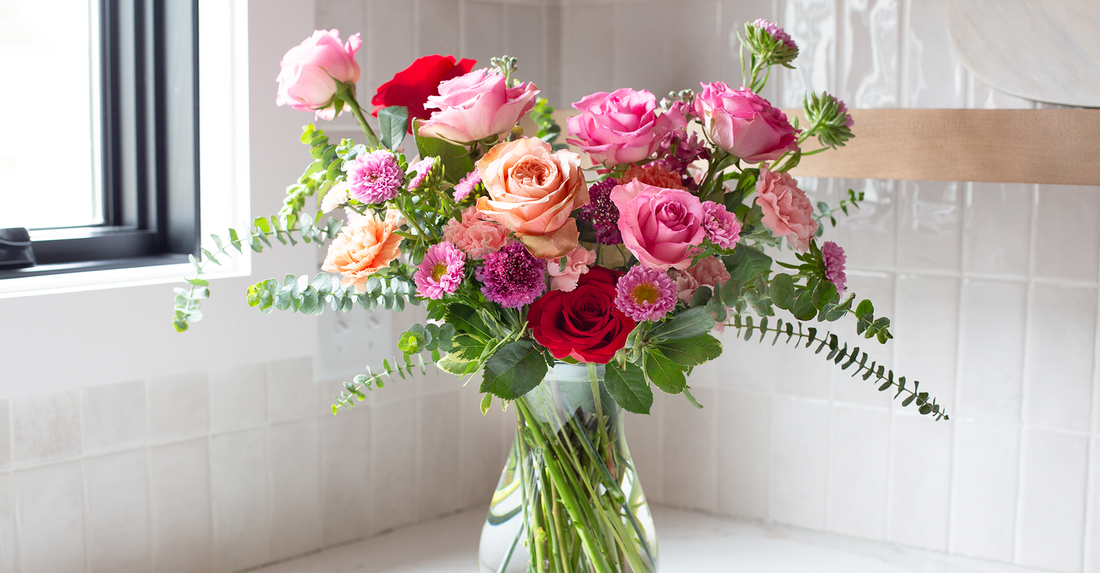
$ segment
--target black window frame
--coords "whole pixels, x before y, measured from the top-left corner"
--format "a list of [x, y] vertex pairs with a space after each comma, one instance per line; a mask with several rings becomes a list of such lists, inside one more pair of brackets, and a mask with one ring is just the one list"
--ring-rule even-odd
[[101, 145], [101, 177], [104, 224], [60, 230], [32, 231], [32, 247], [38, 263], [33, 267], [0, 271], [0, 279], [97, 270], [182, 263], [199, 251], [199, 111], [198, 0], [100, 0], [99, 20]]

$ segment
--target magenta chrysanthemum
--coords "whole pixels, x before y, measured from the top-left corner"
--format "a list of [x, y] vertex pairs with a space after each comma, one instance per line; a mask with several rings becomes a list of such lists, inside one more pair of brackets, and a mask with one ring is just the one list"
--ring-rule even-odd
[[514, 242], [504, 246], [501, 250], [485, 256], [484, 262], [475, 269], [475, 276], [483, 285], [481, 290], [488, 300], [500, 304], [506, 308], [518, 308], [535, 300], [546, 290], [545, 280], [546, 263], [530, 254], [521, 242]]
[[428, 157], [412, 165], [409, 170], [409, 173], [415, 173], [408, 185], [409, 190], [414, 190], [418, 188], [431, 170], [435, 163], [435, 157]]
[[366, 154], [359, 155], [345, 167], [350, 185], [348, 191], [350, 196], [364, 203], [373, 204], [379, 204], [396, 197], [404, 180], [404, 175], [394, 154], [387, 150], [379, 150]]
[[465, 254], [452, 243], [448, 242], [442, 242], [429, 247], [422, 262], [413, 277], [419, 296], [434, 300], [442, 298], [444, 294], [453, 294], [457, 289], [465, 276]]
[[666, 272], [653, 269], [638, 264], [629, 270], [618, 282], [616, 286], [617, 295], [615, 301], [616, 306], [635, 321], [653, 321], [661, 319], [674, 309], [676, 302], [677, 288], [675, 283]]
[[471, 171], [456, 184], [453, 189], [453, 195], [456, 202], [463, 202], [480, 182], [481, 180], [479, 170], [475, 169]]
[[846, 256], [842, 247], [831, 241], [826, 241], [821, 250], [826, 277], [836, 288], [838, 292], [845, 290], [846, 278], [845, 272]]
[[788, 33], [776, 24], [763, 19], [757, 19], [752, 25], [765, 31], [771, 36], [777, 40], [784, 43], [787, 47], [793, 50], [799, 49]]
[[739, 240], [740, 225], [735, 215], [727, 211], [724, 205], [709, 201], [702, 202], [703, 214], [702, 226], [706, 234], [707, 239], [720, 248], [727, 249], [733, 248]]
[[597, 231], [597, 243], [613, 245], [622, 243], [622, 237], [618, 227], [619, 215], [618, 209], [610, 197], [611, 190], [620, 183], [617, 179], [609, 178], [590, 186], [589, 191], [590, 202], [581, 208], [581, 217], [590, 221]]

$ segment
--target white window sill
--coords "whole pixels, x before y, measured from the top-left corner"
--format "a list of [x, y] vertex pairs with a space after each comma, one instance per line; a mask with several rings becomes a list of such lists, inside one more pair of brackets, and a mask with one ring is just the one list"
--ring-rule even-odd
[[[653, 512], [656, 525], [661, 573], [687, 573], [733, 571], [760, 573], [911, 573], [915, 571], [951, 573], [1023, 573], [1035, 570], [832, 535], [713, 516], [655, 505]], [[280, 573], [395, 572], [467, 573], [476, 570], [478, 542], [486, 512], [486, 507], [477, 507], [448, 517], [394, 531], [369, 539], [261, 568], [261, 573]]]

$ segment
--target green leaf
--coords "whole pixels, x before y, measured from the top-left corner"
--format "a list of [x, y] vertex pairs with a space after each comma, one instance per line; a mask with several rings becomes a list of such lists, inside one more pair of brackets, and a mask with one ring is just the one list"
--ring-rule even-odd
[[689, 387], [685, 387], [683, 393], [691, 405], [698, 409], [703, 409], [703, 407], [695, 398], [690, 392]]
[[448, 354], [436, 362], [436, 366], [441, 370], [450, 374], [461, 376], [469, 373], [469, 369], [476, 368], [477, 361], [464, 361], [452, 354]]
[[522, 396], [537, 386], [545, 376], [548, 369], [545, 361], [534, 343], [526, 338], [506, 344], [497, 350], [485, 365], [480, 391], [491, 393], [505, 400], [513, 400]]
[[697, 366], [716, 358], [722, 353], [722, 346], [720, 340], [708, 334], [694, 338], [663, 341], [655, 345], [656, 349], [674, 362], [683, 366]]
[[654, 339], [673, 340], [698, 337], [709, 332], [715, 326], [716, 321], [707, 311], [705, 307], [695, 307], [682, 312], [676, 315], [671, 319], [659, 325], [650, 332]]
[[775, 306], [785, 310], [790, 310], [794, 303], [794, 284], [792, 275], [781, 273], [776, 275], [772, 278], [769, 290], [769, 294]]
[[731, 279], [743, 284], [753, 281], [760, 274], [769, 272], [772, 267], [772, 258], [768, 256], [758, 249], [741, 244], [737, 246], [733, 254], [722, 258], [731, 275]]
[[791, 313], [798, 319], [804, 321], [812, 319], [817, 314], [817, 310], [814, 306], [813, 301], [813, 287], [803, 290], [794, 303], [791, 309]]
[[651, 382], [663, 391], [670, 394], [677, 394], [683, 391], [686, 386], [686, 377], [678, 364], [666, 356], [659, 350], [650, 348], [646, 351], [644, 360], [646, 376]]
[[690, 302], [690, 307], [704, 306], [711, 298], [713, 293], [710, 287], [704, 286], [700, 286], [694, 290]]
[[474, 169], [474, 164], [465, 148], [459, 146], [440, 139], [416, 136], [416, 141], [421, 157], [428, 157], [435, 156], [440, 157], [444, 167], [444, 178], [453, 183], [457, 183], [467, 174]]
[[865, 299], [860, 302], [855, 311], [856, 317], [862, 318], [866, 315], [873, 315], [874, 311], [873, 303], [869, 299]]
[[653, 394], [642, 369], [631, 363], [627, 363], [624, 371], [610, 363], [606, 368], [605, 381], [607, 391], [618, 405], [627, 411], [638, 414], [649, 414], [653, 401]]
[[489, 409], [491, 405], [492, 399], [492, 394], [485, 394], [482, 399], [480, 406], [482, 414], [485, 415]]
[[408, 111], [406, 107], [402, 106], [390, 106], [379, 111], [378, 116], [380, 133], [379, 138], [380, 142], [388, 149], [395, 150], [403, 143], [406, 132], [408, 128]]
[[813, 291], [812, 302], [815, 308], [820, 310], [828, 303], [835, 301], [838, 295], [836, 288], [831, 281], [825, 280], [818, 283]]

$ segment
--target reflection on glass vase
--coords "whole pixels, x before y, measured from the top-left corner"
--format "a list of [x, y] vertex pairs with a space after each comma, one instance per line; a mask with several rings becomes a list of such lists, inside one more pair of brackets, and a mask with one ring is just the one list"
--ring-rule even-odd
[[479, 570], [483, 573], [561, 572], [650, 573], [657, 571], [657, 547], [653, 522], [624, 438], [623, 413], [608, 395], [603, 382], [604, 365], [587, 364], [557, 364], [539, 386], [511, 404], [517, 415], [517, 435], [493, 498], [481, 536], [479, 552]]

